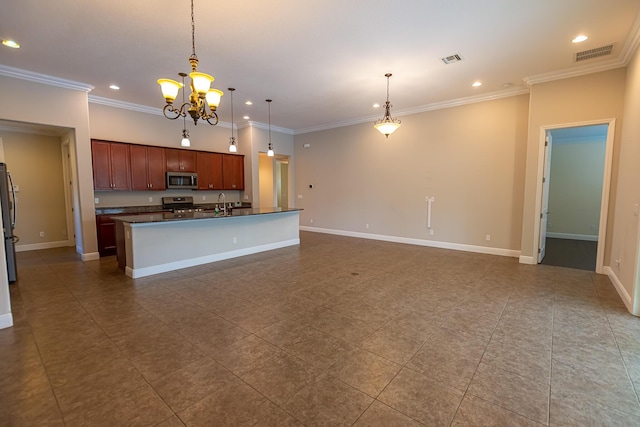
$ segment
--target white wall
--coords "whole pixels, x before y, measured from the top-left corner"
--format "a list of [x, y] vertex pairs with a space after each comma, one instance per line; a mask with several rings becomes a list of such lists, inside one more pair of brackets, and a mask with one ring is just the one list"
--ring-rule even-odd
[[605, 156], [606, 136], [602, 138], [562, 140], [556, 138], [552, 138], [551, 170], [550, 175], [549, 196], [548, 237], [571, 238], [586, 240], [597, 240], [601, 203]]

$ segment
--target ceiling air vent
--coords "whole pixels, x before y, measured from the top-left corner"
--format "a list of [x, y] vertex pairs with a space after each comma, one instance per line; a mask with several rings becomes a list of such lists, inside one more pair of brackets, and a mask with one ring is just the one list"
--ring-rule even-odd
[[462, 58], [459, 54], [456, 54], [441, 58], [441, 60], [443, 63], [448, 65], [449, 64], [461, 61], [463, 59]]
[[604, 46], [587, 50], [581, 52], [577, 52], [575, 58], [575, 62], [578, 62], [595, 58], [603, 56], [606, 56], [611, 54], [615, 44], [610, 44], [605, 46]]

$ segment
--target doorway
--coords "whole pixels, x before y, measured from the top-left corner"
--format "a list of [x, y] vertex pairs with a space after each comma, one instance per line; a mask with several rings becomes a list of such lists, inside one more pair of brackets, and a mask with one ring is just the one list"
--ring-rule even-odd
[[284, 155], [276, 155], [272, 157], [268, 157], [266, 153], [259, 153], [259, 193], [260, 207], [277, 207], [285, 209], [289, 207], [289, 170], [290, 156]]
[[543, 138], [539, 169], [539, 217], [537, 245], [538, 263], [594, 271], [601, 273], [603, 269], [604, 252], [609, 196], [610, 177], [614, 128], [614, 119], [605, 121], [572, 124], [542, 128]]

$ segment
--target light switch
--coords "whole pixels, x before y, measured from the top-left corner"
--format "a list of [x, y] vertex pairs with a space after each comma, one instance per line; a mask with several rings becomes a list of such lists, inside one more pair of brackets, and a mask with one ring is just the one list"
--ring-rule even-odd
[[633, 209], [633, 214], [634, 216], [638, 216], [639, 214], [639, 204], [635, 203], [637, 204], [634, 204]]

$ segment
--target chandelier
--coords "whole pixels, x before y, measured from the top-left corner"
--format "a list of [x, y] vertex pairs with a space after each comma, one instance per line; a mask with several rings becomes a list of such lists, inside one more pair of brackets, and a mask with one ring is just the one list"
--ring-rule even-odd
[[383, 118], [374, 122], [374, 127], [388, 138], [388, 136], [397, 130], [401, 125], [401, 121], [397, 119], [392, 118], [390, 114], [390, 107], [392, 107], [389, 100], [389, 79], [392, 75], [390, 72], [384, 75], [387, 79], [387, 98], [385, 104], [385, 114]]
[[161, 88], [166, 104], [163, 110], [164, 116], [169, 119], [174, 120], [180, 117], [186, 117], [187, 113], [190, 115], [196, 126], [199, 119], [205, 120], [211, 125], [218, 125], [218, 119], [216, 110], [220, 103], [223, 92], [217, 89], [210, 88], [211, 84], [214, 80], [213, 76], [203, 73], [197, 71], [198, 59], [195, 52], [195, 35], [194, 12], [193, 0], [191, 0], [192, 53], [189, 59], [191, 66], [191, 72], [188, 76], [192, 79], [190, 84], [191, 90], [189, 97], [189, 102], [184, 102], [178, 109], [173, 103], [184, 84], [170, 79], [160, 79], [157, 81]]

